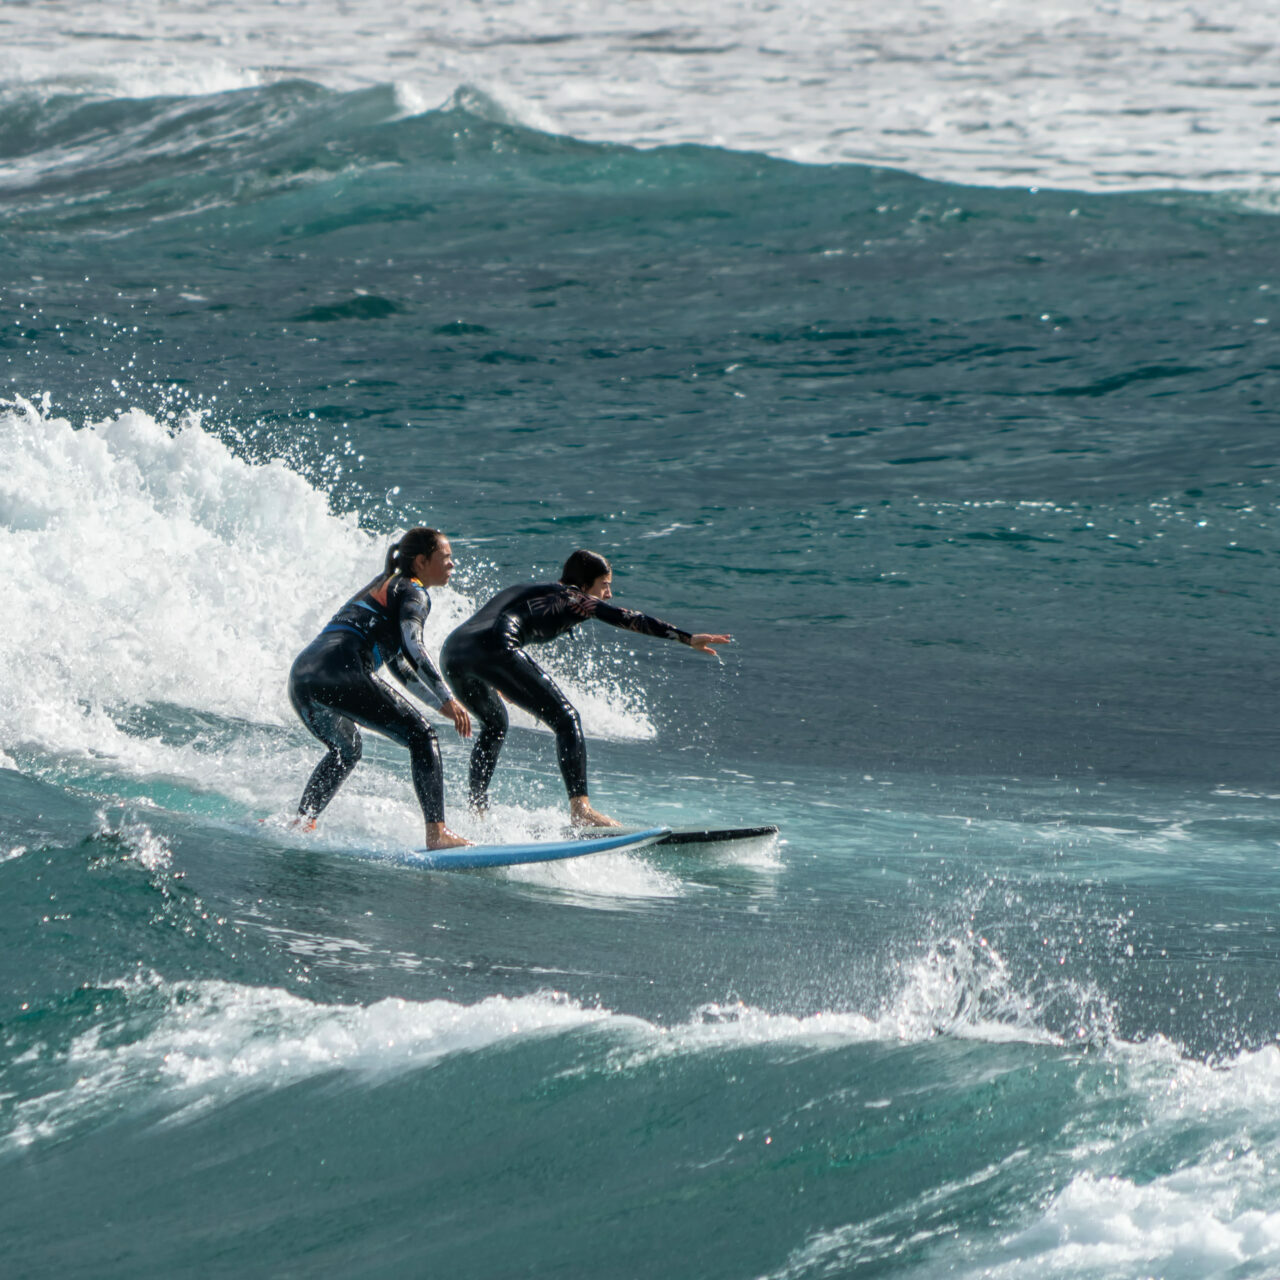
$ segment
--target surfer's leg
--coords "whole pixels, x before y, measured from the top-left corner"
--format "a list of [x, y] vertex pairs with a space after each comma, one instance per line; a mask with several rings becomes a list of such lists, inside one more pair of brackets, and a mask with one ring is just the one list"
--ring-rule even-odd
[[[367, 673], [344, 671], [340, 678], [314, 682], [291, 680], [290, 695], [305, 723], [327, 743], [332, 736], [331, 750], [338, 750], [340, 759], [349, 754], [349, 743], [353, 737], [357, 753], [321, 800], [321, 809], [359, 758], [359, 736], [356, 724], [381, 733], [406, 747], [410, 754], [413, 785], [423, 814], [428, 848], [439, 848], [470, 843], [444, 827], [443, 772], [435, 732], [423, 716], [405, 699]], [[330, 774], [319, 777], [327, 761], [316, 771], [321, 787]]]
[[366, 727], [377, 731], [406, 747], [410, 753], [412, 781], [426, 824], [438, 824], [444, 821], [443, 779], [438, 743], [432, 726], [408, 701], [380, 682], [367, 677], [357, 696], [348, 695], [343, 701], [342, 710]]
[[557, 759], [569, 799], [572, 823], [582, 826], [620, 826], [616, 820], [596, 810], [588, 800], [586, 746], [579, 715], [568, 699], [546, 672], [522, 650], [507, 655], [500, 667], [490, 672], [494, 686], [514, 703], [543, 721], [556, 735]]
[[362, 753], [361, 737], [354, 721], [335, 704], [333, 694], [354, 679], [360, 678], [360, 668], [322, 635], [298, 655], [290, 671], [287, 691], [292, 705], [305, 726], [328, 750], [309, 778], [299, 804], [298, 817], [311, 827], [360, 760]]
[[504, 743], [509, 723], [508, 715], [501, 699], [477, 672], [472, 664], [449, 663], [446, 658], [444, 673], [450, 687], [479, 723], [470, 758], [469, 799], [472, 808], [481, 811], [487, 808], [489, 785]]
[[361, 686], [349, 689], [343, 700], [343, 710], [366, 727], [377, 731], [406, 747], [410, 753], [412, 782], [424, 819], [427, 848], [436, 849], [464, 846], [472, 842], [447, 828], [444, 821], [443, 775], [437, 738], [431, 725], [412, 704], [384, 684], [367, 677]]
[[361, 736], [353, 720], [306, 696], [291, 683], [289, 692], [294, 708], [310, 732], [328, 748], [328, 752], [314, 770], [305, 787], [298, 809], [300, 817], [312, 820], [322, 812], [359, 761], [362, 754]]
[[502, 663], [495, 662], [485, 671], [492, 683], [502, 694], [547, 725], [555, 733], [559, 768], [570, 798], [587, 794], [586, 748], [579, 715], [563, 693], [545, 671], [524, 652], [518, 650], [503, 655]]

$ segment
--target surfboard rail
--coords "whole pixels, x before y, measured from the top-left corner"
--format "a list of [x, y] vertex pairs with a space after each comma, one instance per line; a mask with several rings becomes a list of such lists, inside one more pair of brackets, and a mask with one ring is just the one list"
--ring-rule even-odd
[[412, 865], [438, 870], [479, 868], [531, 864], [569, 859], [612, 850], [635, 850], [660, 842], [669, 832], [671, 828], [660, 826], [637, 831], [617, 833], [611, 835], [549, 841], [537, 841], [500, 845], [473, 845], [460, 848], [436, 850], [418, 849], [414, 851], [411, 860]]

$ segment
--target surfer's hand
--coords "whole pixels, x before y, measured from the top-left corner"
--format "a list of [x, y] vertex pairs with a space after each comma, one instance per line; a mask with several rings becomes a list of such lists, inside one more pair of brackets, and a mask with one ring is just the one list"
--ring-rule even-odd
[[699, 633], [692, 636], [690, 642], [690, 647], [698, 651], [710, 654], [718, 657], [717, 650], [711, 646], [718, 644], [726, 644], [731, 642], [731, 636], [727, 634], [717, 634]]
[[441, 707], [441, 713], [451, 720], [456, 730], [460, 736], [467, 738], [471, 736], [471, 724], [468, 712], [457, 699], [451, 699]]

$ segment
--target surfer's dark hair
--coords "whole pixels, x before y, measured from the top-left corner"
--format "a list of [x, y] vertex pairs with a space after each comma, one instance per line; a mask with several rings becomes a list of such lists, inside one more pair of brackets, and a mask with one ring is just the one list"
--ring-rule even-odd
[[560, 578], [560, 583], [583, 589], [587, 588], [599, 578], [611, 572], [610, 564], [603, 556], [591, 551], [578, 549], [571, 554], [564, 564]]
[[430, 558], [435, 552], [444, 534], [433, 528], [418, 526], [410, 529], [388, 549], [385, 565], [385, 574], [390, 575], [397, 572], [408, 574], [415, 558], [420, 554]]

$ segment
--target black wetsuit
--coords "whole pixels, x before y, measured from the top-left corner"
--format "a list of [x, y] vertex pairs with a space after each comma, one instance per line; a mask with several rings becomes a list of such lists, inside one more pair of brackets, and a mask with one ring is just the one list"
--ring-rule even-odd
[[343, 605], [317, 637], [297, 656], [289, 676], [289, 694], [292, 704], [310, 731], [330, 749], [308, 781], [298, 810], [311, 818], [321, 812], [361, 758], [362, 746], [357, 724], [379, 731], [408, 748], [411, 758], [413, 784], [427, 823], [444, 821], [443, 786], [438, 744], [432, 727], [412, 704], [373, 676], [384, 663], [399, 682], [433, 705], [441, 706], [452, 697], [422, 645], [422, 628], [430, 610], [430, 596], [419, 581], [398, 575], [380, 575]]
[[542, 668], [522, 650], [524, 645], [549, 642], [590, 618], [647, 635], [691, 643], [692, 635], [658, 619], [600, 601], [578, 589], [558, 582], [511, 587], [497, 594], [447, 638], [441, 656], [445, 675], [458, 697], [482, 724], [472, 750], [470, 769], [470, 801], [477, 808], [486, 806], [488, 788], [508, 727], [507, 711], [495, 690], [548, 725], [555, 732], [559, 765], [569, 796], [587, 795], [585, 745], [577, 712]]

